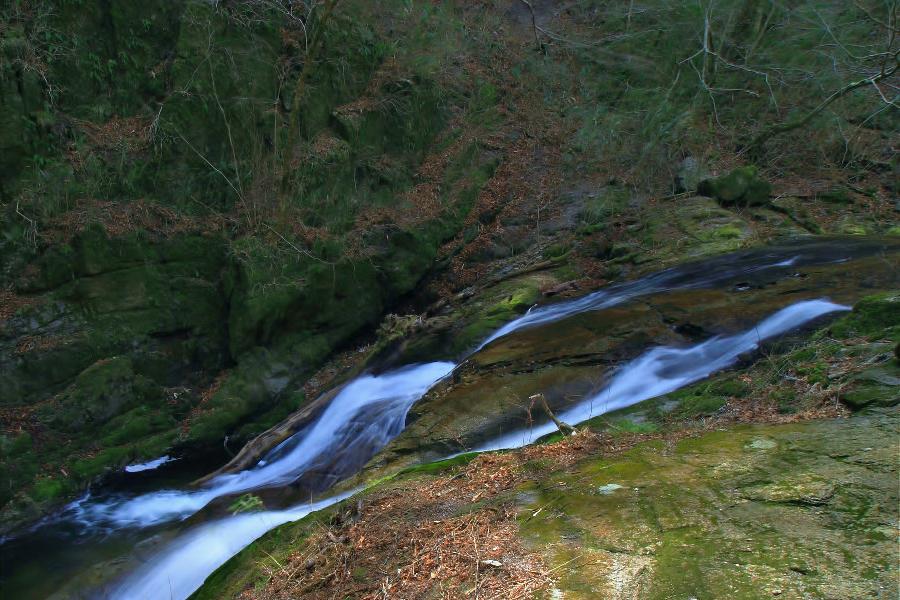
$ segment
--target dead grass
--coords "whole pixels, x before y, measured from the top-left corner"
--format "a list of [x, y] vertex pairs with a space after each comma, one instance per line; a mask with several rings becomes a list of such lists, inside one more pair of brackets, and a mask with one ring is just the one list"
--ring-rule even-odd
[[470, 598], [533, 598], [554, 584], [554, 569], [548, 568], [539, 553], [525, 545], [519, 535], [514, 490], [534, 477], [533, 464], [540, 464], [542, 474], [570, 470], [584, 459], [617, 456], [643, 442], [658, 439], [670, 448], [680, 440], [741, 423], [784, 423], [848, 416], [848, 412], [836, 399], [832, 391], [806, 385], [804, 410], [791, 414], [780, 414], [777, 402], [767, 397], [763, 387], [752, 398], [732, 398], [715, 418], [672, 423], [662, 431], [647, 433], [600, 433], [585, 429], [551, 444], [533, 445], [511, 452], [480, 455], [470, 463], [435, 478], [420, 477], [389, 484], [332, 519], [328, 526], [319, 524], [308, 539], [282, 563], [270, 556], [261, 565], [269, 580], [263, 587], [245, 591], [241, 597], [246, 600], [361, 598], [367, 599]]
[[8, 287], [7, 289], [0, 289], [0, 326], [14, 316], [16, 312], [23, 308], [31, 307], [39, 302], [34, 297], [21, 296]]
[[208, 233], [220, 231], [226, 226], [224, 217], [213, 215], [197, 218], [186, 216], [164, 206], [142, 199], [127, 203], [89, 199], [80, 200], [74, 208], [49, 220], [39, 234], [45, 243], [66, 243], [91, 224], [102, 223], [109, 237], [120, 236], [140, 230], [163, 237], [186, 233]]
[[134, 116], [132, 117], [115, 117], [104, 123], [96, 123], [76, 119], [72, 121], [85, 136], [94, 149], [110, 150], [123, 149], [130, 152], [136, 152], [145, 148], [151, 142], [151, 121], [147, 118]]
[[16, 348], [16, 354], [21, 355], [34, 351], [45, 352], [61, 346], [71, 341], [71, 337], [63, 336], [58, 336], [42, 335], [36, 336], [26, 335], [17, 339]]
[[264, 565], [271, 577], [263, 589], [245, 591], [241, 597], [246, 599], [329, 598], [491, 598], [504, 599], [529, 598], [552, 585], [552, 572], [547, 569], [539, 555], [525, 547], [519, 539], [515, 508], [507, 501], [490, 502], [523, 481], [524, 475], [518, 455], [481, 455], [457, 473], [427, 480], [416, 480], [372, 496], [349, 513], [334, 520], [329, 528], [322, 527], [313, 533], [300, 550], [281, 563], [272, 559]]

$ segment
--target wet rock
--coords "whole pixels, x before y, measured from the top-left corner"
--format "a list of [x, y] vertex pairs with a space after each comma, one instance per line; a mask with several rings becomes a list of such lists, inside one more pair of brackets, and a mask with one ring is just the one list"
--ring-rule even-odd
[[742, 493], [742, 497], [751, 500], [779, 503], [786, 503], [810, 505], [820, 505], [828, 503], [833, 497], [835, 493], [835, 487], [830, 483], [810, 475], [801, 475], [780, 480], [770, 484], [745, 489]]
[[154, 396], [161, 396], [161, 390], [146, 378], [135, 374], [131, 360], [125, 357], [117, 357], [112, 359], [102, 360], [84, 370], [64, 393], [57, 405], [46, 405], [41, 411], [41, 420], [57, 430], [75, 432], [88, 426], [95, 427], [107, 422], [115, 416]]
[[577, 291], [578, 287], [576, 280], [571, 280], [553, 286], [542, 291], [542, 296], [549, 297], [569, 292]]
[[677, 333], [693, 340], [699, 340], [709, 336], [708, 332], [701, 326], [688, 322], [678, 324], [673, 327], [673, 330]]
[[868, 369], [857, 375], [852, 380], [854, 384], [851, 389], [842, 395], [842, 400], [852, 408], [857, 409], [873, 406], [890, 406], [900, 402], [900, 366], [893, 364], [885, 364], [885, 365]]

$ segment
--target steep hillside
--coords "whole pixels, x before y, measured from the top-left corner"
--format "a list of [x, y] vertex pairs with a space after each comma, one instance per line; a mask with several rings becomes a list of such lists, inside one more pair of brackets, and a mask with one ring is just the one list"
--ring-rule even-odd
[[[540, 301], [573, 296], [687, 260], [809, 235], [867, 236], [889, 246], [899, 233], [895, 146], [898, 127], [896, 6], [879, 3], [734, 1], [720, 3], [571, 1], [363, 2], [262, 0], [106, 2], [12, 0], [0, 14], [0, 453], [2, 531], [9, 532], [134, 462], [169, 454], [210, 457], [221, 466], [246, 443], [362, 369], [461, 355], [498, 327]], [[889, 258], [845, 300], [897, 286], [896, 263]]]

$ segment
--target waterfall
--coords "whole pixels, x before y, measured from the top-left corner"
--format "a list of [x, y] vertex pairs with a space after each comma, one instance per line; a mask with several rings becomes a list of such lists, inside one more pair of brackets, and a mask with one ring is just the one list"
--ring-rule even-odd
[[[295, 460], [307, 466], [340, 443], [357, 443], [349, 432], [358, 432], [365, 447], [371, 439], [385, 442], [400, 431], [407, 410], [429, 387], [453, 371], [453, 363], [430, 363], [392, 371], [379, 377], [364, 376], [348, 385], [332, 403], [335, 408], [330, 416], [323, 415], [309, 431], [273, 450], [262, 465], [235, 475], [222, 476], [212, 482], [216, 490], [241, 490], [263, 485], [289, 482], [298, 472]], [[758, 348], [761, 342], [787, 332], [826, 314], [850, 308], [825, 300], [810, 300], [796, 303], [775, 313], [748, 330], [735, 335], [714, 337], [698, 344], [682, 348], [657, 346], [623, 366], [602, 391], [561, 413], [560, 418], [572, 424], [676, 390], [733, 364], [741, 354]], [[140, 598], [153, 599], [185, 598], [198, 588], [211, 572], [266, 531], [342, 500], [351, 494], [342, 494], [311, 504], [303, 504], [284, 511], [270, 511], [228, 517], [190, 530], [168, 544], [163, 550], [134, 572], [111, 593], [112, 597], [126, 599]], [[525, 445], [556, 429], [552, 422], [510, 433], [482, 444], [477, 450], [486, 451]], [[362, 421], [350, 426], [359, 417], [361, 408], [372, 409], [371, 422]], [[338, 431], [318, 430], [325, 427], [336, 427]]]
[[326, 472], [332, 484], [355, 472], [391, 440], [402, 431], [409, 408], [437, 382], [452, 371], [456, 364], [449, 362], [434, 362], [403, 367], [377, 376], [366, 374], [347, 384], [314, 422], [271, 451], [255, 466], [239, 473], [219, 475], [199, 490], [163, 490], [130, 498], [117, 496], [98, 499], [86, 497], [70, 504], [65, 514], [87, 528], [101, 527], [112, 530], [123, 527], [146, 527], [175, 519], [182, 519], [194, 514], [216, 498], [261, 489], [286, 485], [311, 472]]

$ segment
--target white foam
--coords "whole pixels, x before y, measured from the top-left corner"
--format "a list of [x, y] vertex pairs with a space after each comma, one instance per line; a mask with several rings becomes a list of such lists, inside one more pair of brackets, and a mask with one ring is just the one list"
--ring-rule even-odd
[[299, 505], [286, 510], [241, 514], [198, 526], [169, 542], [166, 547], [128, 575], [124, 580], [106, 593], [105, 597], [127, 600], [173, 600], [187, 598], [200, 587], [208, 576], [220, 566], [266, 532], [280, 525], [300, 519], [309, 514], [334, 504], [350, 496], [353, 491], [313, 503]]
[[167, 455], [162, 456], [147, 462], [131, 464], [124, 467], [124, 472], [134, 473], [157, 469], [164, 464], [177, 460]]
[[[696, 345], [685, 348], [659, 347], [650, 350], [624, 366], [603, 390], [559, 414], [559, 418], [570, 424], [576, 424], [602, 414], [623, 408], [671, 392], [708, 376], [733, 364], [740, 355], [758, 348], [761, 341], [780, 335], [831, 312], [851, 310], [849, 307], [822, 300], [811, 300], [798, 303], [783, 309], [765, 319], [753, 328], [736, 335], [715, 337]], [[524, 429], [501, 436], [478, 447], [478, 452], [523, 446], [557, 429], [551, 421], [528, 429]]]
[[271, 452], [256, 466], [239, 473], [219, 475], [199, 490], [163, 490], [134, 497], [83, 498], [69, 505], [67, 512], [86, 527], [98, 526], [108, 529], [127, 527], [146, 527], [190, 516], [218, 497], [259, 489], [287, 485], [308, 471], [326, 468], [337, 480], [341, 473], [355, 470], [403, 430], [408, 409], [437, 382], [452, 371], [456, 364], [449, 362], [434, 362], [404, 367], [379, 375], [363, 375], [346, 385], [311, 426], [307, 427]]

